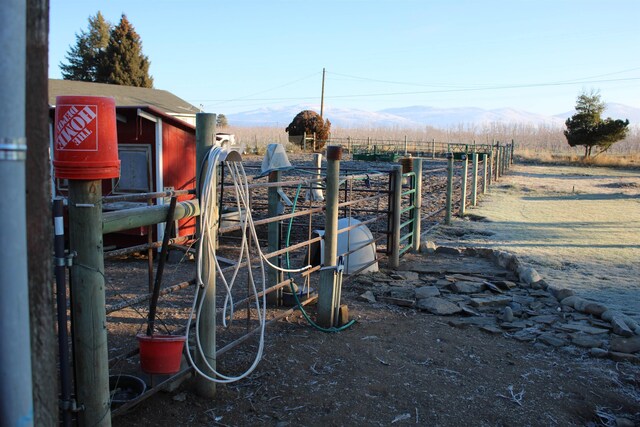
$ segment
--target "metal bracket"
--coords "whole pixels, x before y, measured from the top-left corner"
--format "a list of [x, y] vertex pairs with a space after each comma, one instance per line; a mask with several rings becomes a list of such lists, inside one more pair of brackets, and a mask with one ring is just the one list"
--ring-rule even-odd
[[62, 411], [67, 411], [73, 413], [78, 413], [84, 411], [85, 409], [84, 405], [82, 405], [78, 406], [76, 400], [74, 399], [71, 399], [67, 400], [59, 400], [59, 406]]
[[71, 251], [70, 253], [66, 255], [65, 259], [66, 263], [65, 266], [69, 268], [73, 265], [73, 259], [78, 256], [76, 251]]

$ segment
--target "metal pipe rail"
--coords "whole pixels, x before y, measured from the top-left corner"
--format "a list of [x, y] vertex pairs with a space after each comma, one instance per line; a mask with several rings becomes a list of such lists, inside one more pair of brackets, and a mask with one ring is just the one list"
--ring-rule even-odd
[[195, 189], [190, 189], [188, 190], [170, 190], [158, 192], [141, 193], [129, 194], [106, 196], [102, 198], [103, 203], [111, 203], [127, 201], [144, 200], [158, 198], [170, 197], [174, 197], [188, 195], [195, 195]]

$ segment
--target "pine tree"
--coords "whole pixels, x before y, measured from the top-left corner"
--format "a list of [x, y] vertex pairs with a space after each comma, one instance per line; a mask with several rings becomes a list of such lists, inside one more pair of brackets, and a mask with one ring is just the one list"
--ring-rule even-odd
[[111, 29], [111, 24], [105, 20], [101, 12], [97, 12], [96, 17], [89, 17], [89, 22], [88, 31], [82, 31], [76, 35], [76, 44], [70, 48], [66, 56], [67, 64], [61, 62], [60, 66], [63, 79], [67, 80], [86, 81], [93, 82], [97, 81], [97, 76], [102, 54], [106, 48], [109, 41], [109, 36]]
[[227, 117], [223, 114], [218, 114], [216, 120], [216, 126], [220, 128], [224, 128], [228, 126], [228, 121]]
[[611, 118], [602, 119], [601, 116], [605, 109], [605, 103], [601, 100], [600, 95], [596, 92], [584, 93], [578, 96], [576, 106], [576, 114], [566, 120], [565, 124], [567, 128], [564, 133], [570, 147], [585, 145], [585, 158], [589, 157], [594, 146], [599, 148], [599, 154], [607, 150], [616, 142], [625, 138], [627, 134], [629, 122], [628, 120], [615, 120]]
[[107, 47], [102, 58], [100, 69], [98, 76], [98, 81], [113, 84], [153, 88], [153, 79], [149, 74], [149, 67], [150, 63], [148, 57], [142, 53], [142, 43], [140, 37], [135, 30], [124, 14], [123, 14], [118, 25], [112, 29]]

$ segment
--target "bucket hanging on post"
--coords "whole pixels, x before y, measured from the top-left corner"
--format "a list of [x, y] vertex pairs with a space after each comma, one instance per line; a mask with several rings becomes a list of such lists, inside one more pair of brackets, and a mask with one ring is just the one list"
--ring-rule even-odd
[[56, 101], [54, 132], [54, 158], [53, 162], [56, 178], [80, 180], [90, 180], [116, 178], [120, 176], [120, 162], [118, 158], [117, 131], [115, 105], [115, 98], [87, 96], [57, 96]]

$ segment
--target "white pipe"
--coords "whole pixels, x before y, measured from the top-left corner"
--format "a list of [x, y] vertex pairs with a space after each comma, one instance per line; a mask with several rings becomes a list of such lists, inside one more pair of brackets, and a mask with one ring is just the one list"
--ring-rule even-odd
[[0, 108], [0, 179], [2, 185], [0, 193], [0, 214], [4, 218], [0, 223], [0, 234], [7, 243], [0, 246], [0, 340], [2, 347], [0, 355], [0, 426], [33, 426], [33, 410], [28, 293], [26, 223], [25, 163], [26, 153], [25, 124], [26, 26], [26, 0], [3, 0], [0, 4], [0, 51], [3, 57], [0, 63], [0, 80], [2, 87]]

